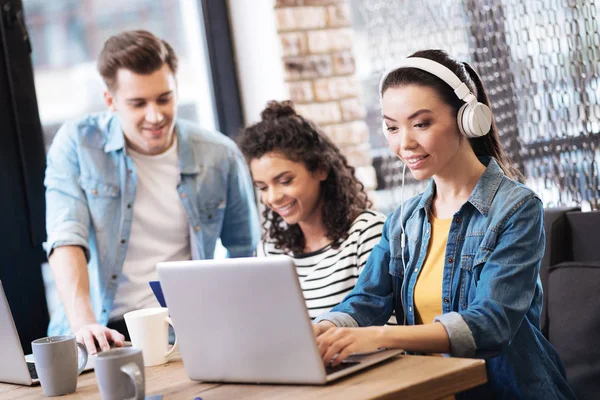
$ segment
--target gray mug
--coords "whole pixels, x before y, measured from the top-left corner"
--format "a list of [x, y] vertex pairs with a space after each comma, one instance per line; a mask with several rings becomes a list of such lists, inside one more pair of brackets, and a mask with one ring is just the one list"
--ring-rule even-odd
[[[35, 361], [35, 366], [43, 391], [46, 396], [58, 396], [75, 392], [77, 388], [77, 380], [78, 376], [83, 370], [87, 362], [88, 355], [85, 346], [77, 342], [74, 335], [65, 335], [63, 336], [54, 336], [37, 339], [32, 342], [32, 348]], [[83, 355], [81, 365], [78, 365], [78, 348], [82, 351]]]
[[128, 348], [117, 348], [99, 353], [96, 360], [95, 369], [96, 380], [103, 400], [143, 400], [145, 396], [144, 364], [142, 350], [130, 347]]

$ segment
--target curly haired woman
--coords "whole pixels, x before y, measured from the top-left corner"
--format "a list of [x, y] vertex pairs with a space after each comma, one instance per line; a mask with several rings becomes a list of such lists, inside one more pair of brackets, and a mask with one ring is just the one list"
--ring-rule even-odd
[[255, 186], [265, 207], [263, 214], [263, 238], [257, 250], [257, 256], [288, 255], [294, 259], [309, 314], [313, 318], [337, 305], [355, 285], [372, 249], [379, 241], [385, 219], [384, 214], [368, 209], [371, 205], [363, 186], [354, 175], [354, 170], [331, 140], [311, 122], [296, 113], [291, 102], [272, 102], [261, 113], [262, 121], [244, 129], [237, 141], [249, 164]]

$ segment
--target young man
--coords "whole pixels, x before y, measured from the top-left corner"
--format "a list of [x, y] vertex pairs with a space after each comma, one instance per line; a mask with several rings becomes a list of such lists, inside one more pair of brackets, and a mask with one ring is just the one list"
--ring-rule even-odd
[[259, 238], [258, 217], [248, 170], [244, 160], [235, 144], [222, 134], [204, 130], [195, 125], [177, 119], [177, 58], [172, 48], [164, 41], [145, 31], [130, 31], [108, 38], [98, 61], [98, 69], [108, 87], [103, 96], [110, 111], [67, 123], [59, 130], [50, 148], [45, 180], [47, 209], [47, 252], [62, 305], [51, 319], [48, 335], [74, 332], [78, 341], [83, 342], [91, 354], [96, 353], [96, 345], [103, 351], [111, 344], [122, 345], [126, 331], [123, 314], [131, 310], [158, 305], [147, 282], [157, 279], [155, 264], [160, 261], [213, 258], [216, 241], [220, 238], [230, 257], [252, 256]]

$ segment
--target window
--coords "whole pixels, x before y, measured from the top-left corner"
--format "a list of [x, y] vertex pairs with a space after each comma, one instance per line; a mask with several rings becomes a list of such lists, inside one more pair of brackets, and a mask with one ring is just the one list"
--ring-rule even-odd
[[31, 39], [36, 89], [41, 121], [43, 126], [46, 146], [48, 148], [56, 131], [64, 121], [80, 117], [88, 113], [99, 112], [106, 109], [102, 95], [104, 84], [96, 69], [96, 60], [107, 38], [124, 30], [145, 29], [165, 40], [173, 47], [179, 58], [178, 82], [179, 86], [179, 117], [198, 122], [205, 128], [217, 129], [209, 62], [207, 56], [202, 13], [197, 0], [129, 0], [125, 1], [103, 0], [23, 0], [25, 16]]

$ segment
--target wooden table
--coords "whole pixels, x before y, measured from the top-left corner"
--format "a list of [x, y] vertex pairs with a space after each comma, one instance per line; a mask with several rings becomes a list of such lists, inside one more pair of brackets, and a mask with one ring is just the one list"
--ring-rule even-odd
[[[349, 376], [324, 386], [275, 385], [259, 385], [204, 383], [189, 381], [180, 358], [176, 357], [166, 365], [146, 368], [146, 395], [163, 394], [165, 400], [174, 399], [184, 399], [191, 400], [198, 396], [205, 400], [219, 400], [242, 399], [246, 400], [293, 399], [388, 399], [402, 398], [417, 399], [438, 399], [482, 384], [487, 381], [484, 360], [473, 359], [447, 358], [428, 356], [399, 356], [391, 360]], [[0, 383], [0, 400], [46, 399], [40, 386], [28, 387]], [[79, 378], [77, 392], [59, 398], [64, 400], [79, 399], [100, 399], [94, 373], [83, 373]]]

